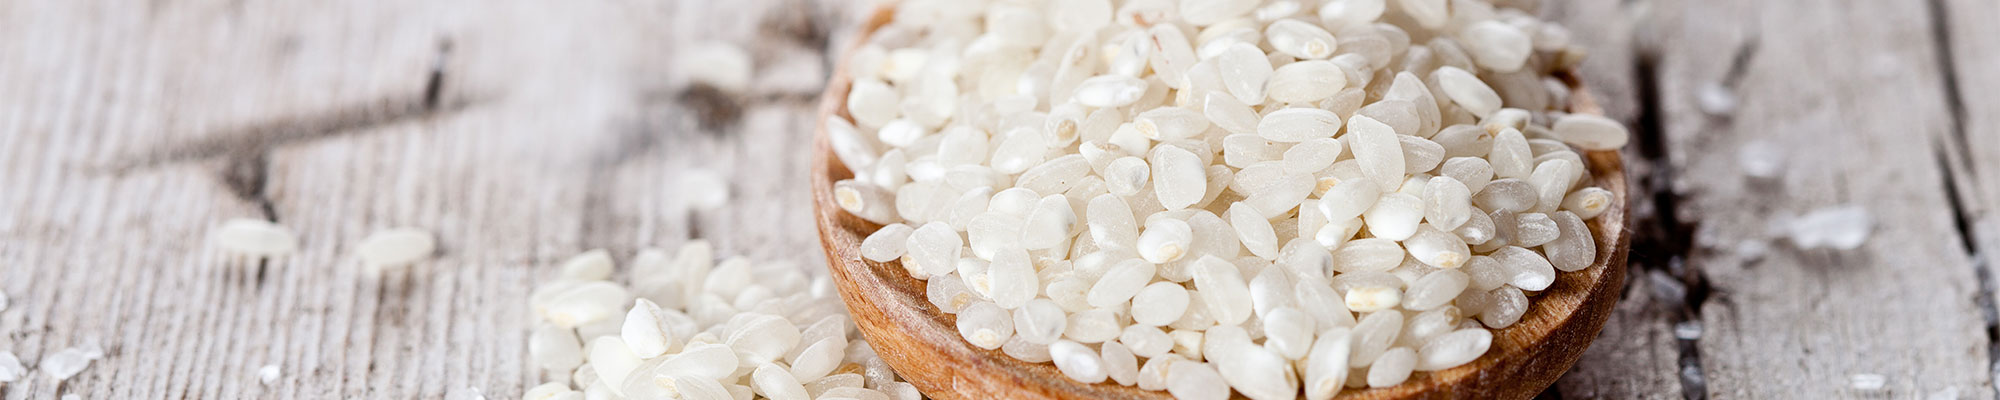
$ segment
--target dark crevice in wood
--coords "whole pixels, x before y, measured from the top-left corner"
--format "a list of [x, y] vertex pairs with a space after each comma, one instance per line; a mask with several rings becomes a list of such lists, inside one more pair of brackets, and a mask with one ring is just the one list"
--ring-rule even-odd
[[[799, 0], [791, 0], [786, 4], [775, 7], [765, 16], [761, 26], [761, 34], [766, 37], [793, 41], [809, 48], [828, 50], [831, 34], [834, 24], [827, 22], [827, 11], [819, 3]], [[833, 54], [829, 51], [824, 54]]]
[[[1945, 146], [1939, 145], [1934, 151], [1940, 167], [1945, 198], [1952, 212], [1954, 226], [1962, 248], [1971, 262], [1977, 287], [1977, 293], [1974, 300], [1982, 316], [1983, 330], [1986, 335], [1989, 375], [2000, 376], [2000, 307], [1996, 307], [1995, 291], [1991, 266], [1986, 262], [1986, 255], [1979, 253], [1977, 233], [1972, 226], [1973, 217], [1970, 210], [1965, 206], [1964, 194], [1957, 178], [1957, 171], [1949, 163]], [[1995, 392], [1995, 398], [2000, 400], [2000, 392]]]
[[[1951, 120], [1950, 133], [1957, 162], [1969, 163], [1972, 158], [1966, 136], [1965, 109], [1955, 62], [1955, 56], [1951, 38], [1949, 12], [1944, 0], [1928, 0], [1930, 22], [1932, 37], [1936, 49], [1944, 93]], [[1977, 179], [1978, 171], [1965, 165], [1964, 171], [1972, 178]]]
[[[268, 195], [268, 181], [270, 166], [268, 148], [253, 148], [233, 153], [221, 172], [222, 181], [232, 194], [255, 205], [263, 218], [274, 223], [281, 222], [273, 200]], [[257, 288], [262, 289], [266, 283], [271, 262], [270, 258], [260, 258], [256, 261], [253, 283]]]
[[[1948, 144], [1940, 144], [1935, 149], [1942, 177], [1942, 185], [1954, 219], [1954, 227], [1973, 268], [1978, 290], [1975, 302], [1980, 310], [1987, 342], [1989, 376], [2000, 377], [2000, 309], [1996, 308], [1995, 290], [1992, 271], [1985, 254], [1979, 252], [1977, 232], [1971, 226], [1975, 218], [1965, 204], [1968, 193], [1957, 176], [1962, 170], [1968, 181], [1976, 181], [1979, 171], [1971, 166], [1971, 149], [1966, 136], [1966, 114], [1952, 39], [1948, 5], [1945, 0], [1927, 0], [1932, 38], [1936, 51], [1942, 87], [1950, 119]], [[1996, 391], [1993, 398], [2000, 399], [2000, 391]]]
[[1550, 385], [1549, 387], [1539, 394], [1534, 397], [1535, 400], [1563, 400], [1564, 398], [1560, 390], [1560, 385]]
[[[1972, 257], [1976, 271], [1982, 274], [1987, 274], [1986, 268], [1981, 261], [1978, 253], [1977, 238], [1971, 222], [1974, 218], [1964, 204], [1963, 193], [1956, 178], [1957, 170], [1948, 165], [1944, 146], [1938, 146], [1935, 150], [1942, 176], [1941, 183], [1945, 192], [1945, 198], [1949, 205], [1953, 215], [1954, 225], [1960, 244], [1965, 252]], [[1989, 293], [1991, 289], [1981, 288]]]
[[253, 280], [256, 288], [261, 289], [265, 287], [267, 283], [267, 279], [270, 265], [270, 259], [266, 258], [260, 258], [258, 262]]
[[816, 105], [820, 98], [821, 93], [815, 92], [776, 92], [772, 93], [766, 93], [750, 98], [749, 102], [753, 104], [787, 104], [807, 106], [811, 106]]
[[266, 194], [270, 163], [267, 150], [262, 148], [253, 148], [234, 153], [229, 161], [224, 167], [221, 174], [223, 183], [236, 196], [257, 206], [263, 217], [271, 222], [280, 222], [272, 200]]
[[443, 91], [447, 62], [453, 46], [452, 41], [448, 39], [442, 39], [438, 45], [437, 56], [426, 82], [423, 94], [423, 106], [431, 110], [437, 108]]
[[1740, 45], [1734, 53], [1729, 67], [1721, 82], [1724, 87], [1733, 89], [1738, 87], [1743, 77], [1747, 74], [1750, 62], [1759, 50], [1759, 41], [1753, 38]]
[[1676, 338], [1676, 345], [1679, 355], [1677, 362], [1680, 372], [1684, 397], [1688, 399], [1706, 399], [1705, 371], [1701, 362], [1700, 342], [1701, 336], [1683, 337], [1678, 331], [1685, 325], [1692, 325], [1698, 333], [1706, 328], [1702, 326], [1703, 305], [1707, 303], [1715, 291], [1706, 278], [1697, 269], [1689, 268], [1678, 277], [1685, 286], [1684, 301], [1679, 311], [1671, 314]]
[[736, 95], [721, 91], [709, 85], [691, 82], [687, 87], [677, 88], [653, 88], [642, 91], [639, 97], [640, 108], [652, 108], [658, 106], [683, 104], [688, 100], [684, 98], [696, 86], [703, 86], [717, 91], [719, 95], [734, 101], [739, 112], [753, 105], [764, 105], [768, 104], [816, 106], [822, 93], [818, 91], [774, 91]]
[[698, 82], [690, 85], [679, 93], [677, 97], [678, 102], [687, 108], [695, 117], [701, 130], [716, 135], [722, 135], [738, 123], [745, 109], [741, 99], [735, 95], [710, 85]]
[[264, 152], [274, 148], [366, 132], [372, 129], [459, 112], [480, 102], [484, 99], [435, 99], [435, 105], [427, 92], [413, 96], [406, 94], [330, 108], [300, 115], [284, 116], [209, 133], [189, 141], [151, 146], [154, 150], [119, 158], [102, 170], [115, 174], [124, 174], [139, 169], [172, 163], [211, 158], [249, 152]]
[[[1645, 193], [1637, 200], [1651, 203], [1652, 214], [1638, 213], [1630, 258], [1650, 274], [1664, 274], [1674, 279], [1662, 279], [1668, 296], [1677, 296], [1678, 304], [1662, 304], [1669, 309], [1669, 322], [1675, 325], [1700, 322], [1701, 307], [1714, 292], [1698, 269], [1688, 266], [1686, 261], [1693, 250], [1694, 223], [1684, 220], [1678, 215], [1682, 196], [1673, 189], [1675, 169], [1668, 152], [1663, 105], [1665, 101], [1660, 87], [1656, 55], [1641, 50], [1634, 64], [1636, 98], [1639, 102], [1636, 118], [1636, 151], [1650, 166], [1648, 175], [1639, 177], [1637, 186]], [[1679, 374], [1685, 399], [1706, 400], [1705, 379], [1701, 366], [1698, 339], [1677, 339]], [[1738, 51], [1738, 63], [1746, 59], [1754, 50]]]
[[688, 240], [703, 240], [708, 238], [704, 237], [704, 233], [701, 229], [701, 223], [697, 220], [698, 214], [692, 210], [686, 212], [685, 225]]

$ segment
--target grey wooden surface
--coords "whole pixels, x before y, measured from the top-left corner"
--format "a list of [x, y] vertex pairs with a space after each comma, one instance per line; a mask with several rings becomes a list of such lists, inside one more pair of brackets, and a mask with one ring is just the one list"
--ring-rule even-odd
[[[3, 399], [103, 398], [436, 398], [477, 390], [492, 399], [511, 398], [543, 379], [525, 364], [526, 294], [564, 256], [602, 246], [625, 258], [637, 249], [706, 237], [723, 252], [818, 263], [804, 178], [812, 101], [859, 5], [785, 0], [697, 1], [218, 1], [0, 0], [0, 286], [13, 305], [0, 313], [0, 346], [32, 364], [63, 348], [97, 343], [108, 356], [60, 386], [38, 375], [0, 388]], [[1543, 15], [1569, 25], [1593, 53], [1583, 73], [1609, 113], [1636, 128], [1629, 170], [1638, 180], [1632, 279], [1617, 313], [1576, 368], [1544, 396], [1555, 398], [1995, 398], [1992, 255], [2000, 250], [2000, 40], [2000, 4], [1987, 0], [1867, 1], [1543, 0]], [[1865, 206], [1878, 222], [1870, 242], [1854, 251], [1798, 250], [1766, 231], [1770, 221], [1841, 203]], [[709, 39], [741, 44], [755, 54], [757, 84], [740, 96], [686, 90], [674, 50]], [[439, 234], [439, 258], [383, 277], [363, 274], [350, 247], [373, 230], [420, 226]], [[266, 261], [228, 257], [209, 246], [207, 232], [224, 219], [269, 217], [299, 232], [303, 246], [297, 255]], [[691, 213], [680, 185], [689, 167], [729, 176], [731, 204], [717, 212]], [[1772, 149], [1786, 166], [1776, 178], [1746, 177], [1740, 164], [1744, 147]], [[1734, 95], [1740, 107], [1721, 116], [1701, 111], [1699, 96], [1712, 85]], [[1849, 384], [1860, 373], [1884, 376], [1885, 388], [1866, 392]], [[267, 386], [255, 374], [262, 365], [278, 365], [283, 377]]]

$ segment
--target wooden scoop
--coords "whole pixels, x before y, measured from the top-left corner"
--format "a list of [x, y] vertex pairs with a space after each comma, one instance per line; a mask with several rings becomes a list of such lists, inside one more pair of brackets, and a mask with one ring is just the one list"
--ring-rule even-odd
[[[848, 118], [846, 100], [851, 84], [846, 62], [839, 62], [821, 101], [811, 172], [815, 214], [832, 277], [855, 322], [872, 347], [901, 377], [934, 399], [1170, 399], [1166, 391], [1149, 391], [1110, 382], [1086, 384], [1067, 379], [1053, 364], [1023, 362], [996, 350], [978, 349], [961, 338], [952, 315], [943, 313], [926, 298], [925, 281], [914, 279], [897, 262], [879, 263], [862, 259], [859, 248], [863, 239], [881, 226], [840, 210], [831, 194], [834, 182], [854, 176], [832, 153], [822, 121], [829, 116]], [[1627, 183], [1617, 151], [1594, 151], [1583, 154], [1596, 184], [1615, 194], [1613, 207], [1588, 223], [1598, 244], [1597, 261], [1585, 270], [1559, 273], [1553, 285], [1531, 299], [1531, 307], [1518, 323], [1496, 331], [1490, 351], [1468, 364], [1441, 371], [1415, 373], [1403, 384], [1386, 388], [1343, 390], [1339, 399], [1495, 398], [1528, 399], [1543, 391], [1574, 364], [1602, 328], [1620, 294], [1629, 242], [1626, 211]], [[1566, 77], [1575, 90], [1569, 107], [1573, 113], [1602, 113], [1572, 75]], [[857, 35], [857, 45], [892, 18], [891, 9], [878, 9]]]

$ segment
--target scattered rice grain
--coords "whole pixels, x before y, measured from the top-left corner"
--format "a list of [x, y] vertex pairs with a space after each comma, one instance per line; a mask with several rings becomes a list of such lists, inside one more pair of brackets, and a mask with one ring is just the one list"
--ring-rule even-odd
[[364, 239], [357, 245], [356, 252], [365, 264], [373, 268], [383, 268], [404, 266], [421, 260], [431, 255], [435, 250], [435, 237], [427, 231], [417, 228], [395, 228], [374, 233]]
[[237, 218], [226, 221], [217, 229], [214, 239], [217, 246], [227, 251], [253, 256], [270, 257], [287, 255], [296, 250], [298, 246], [298, 238], [288, 229], [269, 221], [258, 219]]

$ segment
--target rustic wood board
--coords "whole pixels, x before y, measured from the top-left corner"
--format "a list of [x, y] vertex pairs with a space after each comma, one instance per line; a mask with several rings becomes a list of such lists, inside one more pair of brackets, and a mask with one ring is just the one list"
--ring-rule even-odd
[[[1985, 323], [1989, 339], [2000, 334], [2000, 321], [1996, 321], [1994, 288], [2000, 287], [2000, 278], [1994, 275], [1996, 257], [2000, 257], [2000, 133], [2000, 93], [1992, 89], [2000, 86], [2000, 76], [1991, 71], [2000, 71], [2000, 26], [1991, 23], [2000, 17], [2000, 3], [1974, 0], [1931, 1], [1932, 13], [1941, 16], [1934, 37], [1943, 52], [1945, 90], [1953, 112], [1953, 130], [1937, 136], [1952, 181], [1946, 183], [1958, 200], [1952, 204], [1958, 213], [1956, 227], [1966, 240], [1965, 246], [1984, 275], [1983, 298]], [[1990, 357], [2000, 357], [2000, 347], [1990, 342], [1986, 354]], [[1992, 379], [2000, 380], [2000, 369], [1994, 369]]]
[[[526, 293], [564, 256], [603, 246], [623, 259], [637, 249], [708, 237], [724, 252], [818, 264], [805, 175], [813, 96], [861, 3], [754, 0], [725, 3], [637, 0], [574, 3], [374, 0], [330, 3], [200, 0], [172, 2], [0, 0], [0, 260], [0, 286], [13, 305], [0, 313], [0, 347], [32, 363], [63, 348], [96, 342], [108, 355], [60, 387], [37, 376], [0, 388], [3, 399], [106, 398], [440, 398], [477, 388], [489, 398], [513, 398], [543, 378], [525, 364]], [[1545, 15], [1570, 25], [1593, 54], [1584, 75], [1610, 115], [1633, 124], [1659, 148], [1627, 150], [1635, 191], [1640, 245], [1623, 302], [1599, 339], [1549, 397], [1612, 398], [1926, 397], [1991, 398], [1993, 334], [1990, 261], [2000, 239], [2000, 75], [2000, 4], [1979, 0], [1908, 2], [1557, 1], [1543, 0]], [[1742, 256], [1745, 239], [1768, 241], [1768, 219], [1844, 202], [1864, 204], [1878, 217], [1873, 241], [1853, 252], [1796, 251], [1777, 241], [1756, 261]], [[754, 44], [757, 84], [741, 99], [685, 94], [672, 51], [705, 39]], [[443, 248], [435, 261], [377, 278], [360, 273], [349, 247], [371, 231], [407, 224], [437, 231]], [[301, 253], [270, 262], [228, 257], [208, 246], [207, 231], [224, 219], [274, 217], [303, 238]], [[687, 213], [679, 168], [702, 165], [730, 179], [731, 206], [697, 216]], [[1792, 167], [1770, 184], [1745, 184], [1735, 154], [1754, 139], [1784, 148]], [[1702, 84], [1730, 82], [1742, 104], [1732, 118], [1703, 115], [1695, 106]], [[1855, 373], [1888, 378], [1882, 392], [1857, 392], [1847, 381]], [[1692, 321], [1707, 328], [1698, 340], [1674, 339], [1673, 324]], [[255, 378], [263, 365], [279, 365], [284, 377], [268, 386]]]
[[[1708, 287], [1693, 287], [1705, 333], [1699, 339], [1699, 361], [1710, 398], [1993, 397], [1989, 337], [1980, 316], [1977, 272], [1956, 228], [1938, 139], [1950, 134], [1952, 118], [1932, 28], [1940, 16], [1909, 3], [1845, 2], [1830, 8], [1783, 2], [1691, 1], [1655, 4], [1661, 46], [1658, 83], [1664, 90], [1658, 103], [1677, 204], [1677, 219], [1691, 227], [1694, 250], [1686, 262]], [[1769, 232], [1772, 223], [1820, 208], [1847, 204], [1864, 206], [1878, 222], [1869, 241], [1854, 251], [1799, 250]], [[1698, 88], [1719, 83], [1733, 91], [1741, 104], [1729, 115], [1704, 114]], [[1782, 169], [1770, 179], [1745, 175], [1745, 159], [1782, 159]], [[1873, 391], [1852, 383], [1856, 376], [1879, 375], [1886, 385]]]
[[[590, 248], [610, 248], [621, 260], [642, 246], [673, 246], [693, 235], [711, 239], [722, 252], [815, 265], [819, 257], [804, 182], [811, 103], [825, 69], [818, 38], [844, 15], [811, 15], [825, 25], [766, 32], [760, 22], [845, 9], [812, 5], [772, 14], [794, 2], [748, 1], [721, 8], [702, 2], [642, 1], [577, 3], [368, 1], [324, 4], [211, 1], [156, 3], [41, 1], [0, 3], [0, 189], [0, 283], [13, 306], [0, 314], [0, 346], [30, 363], [68, 347], [97, 342], [108, 356], [59, 387], [38, 375], [0, 388], [4, 399], [103, 398], [440, 398], [477, 389], [491, 398], [512, 398], [544, 379], [525, 364], [526, 293], [562, 258]], [[766, 69], [746, 98], [683, 101], [671, 55], [675, 46], [701, 40], [759, 43], [753, 54]], [[436, 232], [442, 245], [437, 260], [378, 277], [365, 276], [350, 254], [352, 244], [377, 229], [416, 225]], [[268, 262], [228, 257], [208, 246], [207, 233], [224, 218], [273, 218], [300, 233], [301, 252]], [[678, 168], [708, 167], [731, 181], [732, 207], [694, 217], [686, 212]], [[736, 117], [707, 118], [688, 104], [734, 104]], [[277, 364], [284, 376], [269, 386], [258, 382], [257, 370]], [[723, 127], [700, 129], [706, 119]]]

